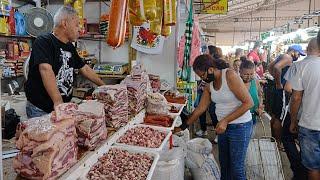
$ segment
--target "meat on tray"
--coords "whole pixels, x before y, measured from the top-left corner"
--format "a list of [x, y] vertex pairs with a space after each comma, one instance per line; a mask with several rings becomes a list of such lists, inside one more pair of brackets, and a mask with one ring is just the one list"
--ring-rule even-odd
[[144, 147], [149, 148], [159, 148], [161, 145], [166, 136], [166, 134], [165, 133], [154, 129], [149, 127], [136, 127], [131, 129], [129, 129], [123, 136], [122, 135], [118, 141], [118, 143], [121, 143], [129, 145]]
[[129, 120], [128, 115], [128, 105], [129, 107], [128, 100], [128, 95], [127, 86], [122, 84], [123, 85], [117, 84], [119, 85], [107, 85], [98, 87], [93, 93], [93, 97], [105, 105], [105, 115], [106, 119], [105, 119], [108, 126], [115, 128], [119, 128], [127, 124]]
[[172, 113], [178, 113], [180, 111], [179, 108], [173, 105], [170, 105], [169, 112]]
[[173, 120], [170, 116], [166, 115], [157, 115], [147, 114], [144, 119], [144, 124], [159, 126], [167, 127], [171, 127], [173, 122]]
[[107, 138], [107, 132], [105, 120], [104, 105], [104, 104], [94, 101], [87, 101], [87, 102], [80, 104], [77, 111], [73, 112], [76, 120], [76, 127], [78, 138], [78, 145], [89, 149], [90, 150], [94, 149], [98, 144], [98, 143]]
[[20, 127], [21, 133], [16, 142], [16, 146], [20, 151], [13, 161], [13, 166], [16, 172], [27, 179], [56, 179], [71, 167], [77, 162], [77, 147], [76, 143], [77, 139], [75, 124], [73, 118], [61, 119], [58, 121], [53, 121], [50, 115], [40, 117], [27, 120], [29, 121], [24, 121]]
[[91, 180], [109, 179], [112, 180], [118, 179], [119, 180], [145, 180], [147, 177], [153, 161], [153, 158], [146, 154], [138, 153], [129, 153], [129, 151], [112, 148], [109, 152], [101, 157], [96, 164], [92, 167], [87, 176]]
[[184, 96], [180, 95], [178, 95], [175, 93], [169, 91], [164, 94], [164, 95], [168, 102], [173, 103], [181, 104], [185, 104], [186, 100], [186, 98]]

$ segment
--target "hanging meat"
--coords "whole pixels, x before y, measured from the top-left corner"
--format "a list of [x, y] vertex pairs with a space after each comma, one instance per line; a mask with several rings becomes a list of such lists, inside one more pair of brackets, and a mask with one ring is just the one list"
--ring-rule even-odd
[[127, 4], [128, 0], [112, 0], [111, 5], [110, 16], [110, 20], [108, 30], [107, 44], [115, 48], [119, 47], [124, 42], [126, 29], [126, 22], [127, 8]]

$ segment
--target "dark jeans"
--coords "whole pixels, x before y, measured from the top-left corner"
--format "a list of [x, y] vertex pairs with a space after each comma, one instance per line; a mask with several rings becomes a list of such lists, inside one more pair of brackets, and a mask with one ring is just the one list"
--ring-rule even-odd
[[245, 159], [250, 139], [251, 139], [253, 122], [251, 121], [246, 123], [234, 124], [229, 124], [226, 129], [225, 133], [218, 135], [219, 160], [221, 168], [221, 180], [246, 180], [245, 169]]
[[27, 100], [26, 107], [26, 113], [28, 118], [40, 117], [41, 116], [48, 114], [48, 113], [37, 107], [28, 101]]
[[[216, 126], [218, 122], [217, 117], [215, 113], [215, 103], [211, 102], [211, 103], [208, 109], [209, 111], [210, 116], [214, 127], [216, 127]], [[207, 129], [206, 118], [207, 118], [206, 114], [207, 116], [206, 112], [202, 114], [199, 118], [201, 129], [202, 131], [206, 131]], [[203, 91], [202, 90], [198, 90], [197, 93], [197, 103], [196, 101], [195, 106], [199, 106], [198, 105], [202, 96]]]
[[302, 165], [300, 152], [298, 150], [295, 141], [298, 137], [296, 134], [292, 134], [289, 129], [291, 121], [290, 116], [288, 113], [285, 119], [282, 130], [282, 142], [288, 158], [290, 163], [290, 166], [293, 172], [294, 176], [293, 180], [294, 179], [301, 180], [307, 179], [307, 169]]

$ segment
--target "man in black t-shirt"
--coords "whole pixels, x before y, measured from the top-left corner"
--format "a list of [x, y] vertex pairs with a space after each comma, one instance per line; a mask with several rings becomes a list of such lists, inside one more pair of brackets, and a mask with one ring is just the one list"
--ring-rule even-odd
[[79, 36], [79, 19], [75, 10], [71, 7], [61, 7], [56, 13], [54, 17], [54, 28], [53, 33], [46, 34], [38, 37], [34, 42], [29, 63], [29, 69], [28, 78], [25, 86], [25, 90], [28, 102], [26, 108], [28, 118], [37, 117], [51, 112], [55, 106], [64, 102], [70, 102], [72, 95], [74, 76], [74, 70], [77, 68], [82, 75], [94, 83], [99, 86], [103, 85], [104, 83], [89, 66], [85, 65], [71, 42], [76, 41]]

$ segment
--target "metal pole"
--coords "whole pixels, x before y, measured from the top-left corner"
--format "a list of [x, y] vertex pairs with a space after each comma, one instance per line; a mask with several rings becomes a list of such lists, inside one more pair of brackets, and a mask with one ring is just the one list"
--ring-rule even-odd
[[[180, 14], [180, 1], [176, 1], [177, 4], [176, 9], [176, 17], [175, 34], [175, 50], [179, 49], [178, 48], [179, 42], [179, 30]], [[177, 88], [177, 72], [178, 68], [177, 57], [177, 53], [174, 53], [174, 82], [175, 82], [173, 86], [174, 90], [178, 89]]]
[[276, 28], [276, 24], [277, 12], [277, 1], [275, 0], [275, 9], [274, 14], [275, 12], [274, 17], [275, 17], [274, 20], [274, 28]]
[[252, 16], [253, 14], [251, 10], [251, 14], [250, 25], [250, 29], [249, 40], [251, 40], [252, 34], [252, 22], [253, 24], [252, 19], [253, 21]]
[[259, 19], [260, 23], [259, 21], [259, 40], [261, 40], [261, 25], [262, 27], [261, 16]]
[[[99, 54], [99, 61], [97, 62], [101, 63], [102, 61], [102, 52], [101, 54], [102, 48], [102, 41], [100, 41], [98, 42]], [[101, 18], [102, 9], [101, 11], [102, 5], [102, 1], [99, 1], [99, 15]], [[131, 67], [130, 68], [131, 70]]]
[[235, 44], [235, 30], [236, 28], [234, 26], [233, 37], [233, 47]]
[[[311, 1], [313, 0], [309, 0], [309, 9], [308, 13], [310, 16], [311, 10]], [[308, 27], [310, 27], [310, 19], [308, 17]]]

